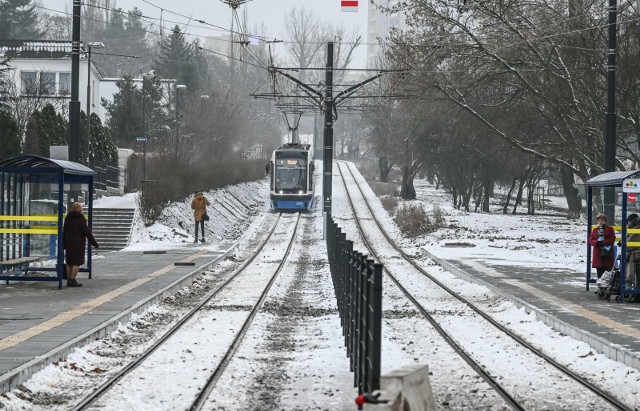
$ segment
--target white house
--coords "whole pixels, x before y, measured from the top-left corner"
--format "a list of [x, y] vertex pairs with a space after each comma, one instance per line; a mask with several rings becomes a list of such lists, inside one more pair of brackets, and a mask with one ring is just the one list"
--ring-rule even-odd
[[[39, 40], [35, 41], [21, 40], [0, 40], [0, 59], [9, 58], [11, 87], [10, 85], [7, 96], [2, 96], [10, 105], [17, 100], [27, 99], [44, 101], [52, 103], [59, 111], [66, 113], [71, 99], [71, 69], [72, 41], [59, 41]], [[79, 100], [81, 104], [81, 110], [98, 114], [104, 122], [104, 116], [100, 101], [100, 80], [102, 76], [92, 60], [89, 71], [88, 48], [84, 43], [81, 47], [79, 81]]]

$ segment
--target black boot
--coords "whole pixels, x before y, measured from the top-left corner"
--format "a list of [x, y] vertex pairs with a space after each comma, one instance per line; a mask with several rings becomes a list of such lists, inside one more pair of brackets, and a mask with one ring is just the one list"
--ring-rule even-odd
[[69, 279], [71, 280], [67, 280], [67, 287], [78, 287], [82, 286], [82, 284], [77, 282], [75, 279]]

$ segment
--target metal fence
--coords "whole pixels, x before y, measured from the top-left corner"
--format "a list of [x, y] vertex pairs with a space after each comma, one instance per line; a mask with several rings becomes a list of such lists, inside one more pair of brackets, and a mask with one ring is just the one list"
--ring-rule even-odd
[[110, 164], [97, 164], [92, 166], [97, 173], [94, 179], [94, 186], [95, 190], [101, 190], [106, 192], [108, 188], [119, 190], [119, 171], [118, 167]]
[[382, 301], [382, 264], [377, 263], [366, 255], [353, 249], [353, 242], [346, 239], [346, 235], [330, 217], [327, 223], [326, 238], [331, 275], [336, 295], [338, 307], [347, 353], [350, 359], [350, 368], [354, 375], [354, 386], [358, 387], [358, 394], [369, 393], [379, 389], [380, 377]]

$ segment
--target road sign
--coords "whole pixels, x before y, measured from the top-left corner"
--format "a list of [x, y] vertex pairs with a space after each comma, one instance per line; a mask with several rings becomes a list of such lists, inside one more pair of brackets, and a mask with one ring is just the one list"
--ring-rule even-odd
[[637, 200], [637, 194], [635, 193], [628, 193], [628, 202], [633, 202], [634, 204]]
[[144, 137], [136, 137], [136, 141], [141, 142], [147, 141], [146, 140], [146, 138]]

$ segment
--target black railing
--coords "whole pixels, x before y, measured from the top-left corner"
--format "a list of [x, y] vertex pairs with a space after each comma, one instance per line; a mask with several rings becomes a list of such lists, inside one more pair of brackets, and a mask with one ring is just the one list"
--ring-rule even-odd
[[379, 389], [380, 377], [382, 301], [382, 264], [377, 263], [366, 255], [354, 250], [352, 241], [348, 240], [337, 224], [330, 218], [327, 223], [326, 240], [331, 274], [336, 296], [347, 353], [350, 359], [350, 368], [354, 375], [354, 386], [358, 387], [358, 394], [369, 393]]
[[92, 167], [97, 173], [94, 178], [94, 185], [96, 190], [107, 191], [107, 188], [119, 189], [119, 172], [118, 167], [108, 164], [99, 164]]

